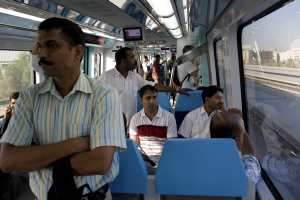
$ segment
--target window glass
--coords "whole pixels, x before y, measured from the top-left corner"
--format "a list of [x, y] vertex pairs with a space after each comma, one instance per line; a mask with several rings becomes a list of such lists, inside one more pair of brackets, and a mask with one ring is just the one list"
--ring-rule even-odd
[[224, 41], [222, 39], [215, 41], [215, 52], [216, 64], [217, 82], [218, 86], [222, 88], [224, 92], [224, 95], [225, 105], [229, 105], [227, 104], [226, 89], [226, 77], [224, 57], [225, 57]]
[[296, 0], [245, 27], [242, 31], [242, 43], [243, 67], [245, 78], [246, 101], [248, 109], [248, 121], [250, 136], [254, 142], [257, 153], [263, 167], [284, 199], [294, 200], [299, 199], [300, 195], [300, 124], [300, 29], [299, 22], [300, 0]]
[[95, 53], [94, 56], [94, 77], [100, 77], [101, 73], [103, 72], [102, 69], [103, 71], [102, 66], [102, 54], [100, 53]]
[[19, 91], [27, 87], [33, 83], [33, 76], [31, 64], [31, 53], [26, 51], [12, 51], [0, 50], [0, 116], [4, 114], [4, 109], [9, 100], [9, 96], [10, 96], [12, 92]]

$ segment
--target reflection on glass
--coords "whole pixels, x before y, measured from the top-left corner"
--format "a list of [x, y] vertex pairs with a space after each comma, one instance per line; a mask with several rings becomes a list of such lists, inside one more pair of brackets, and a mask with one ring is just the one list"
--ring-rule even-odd
[[300, 123], [300, 111], [299, 107], [300, 103], [300, 32], [299, 19], [300, 1], [297, 0], [245, 27], [242, 33], [242, 39], [243, 59], [247, 102], [248, 110], [248, 122], [250, 135], [256, 147], [257, 152], [263, 167], [284, 199], [294, 200], [299, 199], [300, 193]]
[[0, 53], [0, 117], [3, 113], [3, 107], [7, 102], [11, 93], [16, 91], [20, 91], [25, 88], [32, 84], [32, 80], [33, 80], [32, 76], [31, 57], [31, 53], [23, 51], [7, 51], [1, 50]]
[[228, 102], [227, 98], [226, 85], [226, 75], [224, 58], [225, 56], [224, 42], [221, 38], [220, 40], [216, 41], [215, 46], [216, 60], [217, 78], [217, 82], [220, 88], [221, 87], [223, 89], [224, 95], [225, 105], [229, 105], [226, 103]]

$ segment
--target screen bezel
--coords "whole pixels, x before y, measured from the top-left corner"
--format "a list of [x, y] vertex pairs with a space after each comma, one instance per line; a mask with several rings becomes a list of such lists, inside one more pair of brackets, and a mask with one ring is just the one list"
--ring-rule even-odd
[[[143, 35], [142, 28], [140, 27], [130, 27], [128, 28], [123, 28], [123, 35], [124, 41], [138, 41], [143, 40]], [[140, 37], [136, 38], [127, 37], [129, 36], [126, 34], [127, 29], [128, 30], [137, 30], [137, 28], [140, 32]]]

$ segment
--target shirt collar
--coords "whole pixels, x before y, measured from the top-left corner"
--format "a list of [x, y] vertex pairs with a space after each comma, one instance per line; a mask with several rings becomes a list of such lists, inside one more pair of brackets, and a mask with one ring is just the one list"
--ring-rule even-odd
[[[92, 89], [89, 81], [87, 77], [82, 73], [81, 73], [73, 88], [69, 94], [68, 95], [75, 93], [77, 91], [78, 91], [89, 94], [90, 93], [92, 93]], [[54, 83], [53, 78], [52, 79], [51, 77], [46, 80], [45, 81], [42, 86], [38, 93], [41, 94], [49, 92], [53, 94], [57, 94], [56, 88]]]
[[[160, 106], [158, 106], [158, 111], [156, 115], [155, 114], [154, 118], [161, 118], [162, 114], [162, 110]], [[141, 111], [141, 116], [143, 117], [147, 117], [143, 108]]]
[[206, 114], [208, 117], [208, 114], [205, 109], [204, 106], [201, 106], [200, 109], [200, 114], [202, 115]]
[[136, 72], [131, 71], [128, 71], [128, 74], [126, 78], [115, 68], [113, 68], [113, 72], [114, 76], [124, 78], [122, 79], [127, 79], [132, 77], [134, 75], [132, 74]]

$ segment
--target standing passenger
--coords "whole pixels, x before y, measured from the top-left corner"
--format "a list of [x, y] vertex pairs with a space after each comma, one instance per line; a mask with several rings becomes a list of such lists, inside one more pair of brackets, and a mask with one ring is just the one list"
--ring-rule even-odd
[[[181, 88], [190, 89], [196, 89], [198, 86], [199, 78], [197, 77], [198, 73], [198, 68], [196, 64], [191, 61], [187, 61], [177, 66], [177, 76], [179, 83], [177, 83]], [[188, 52], [193, 50], [195, 48], [191, 45], [185, 45], [183, 49], [183, 54], [188, 53]]]
[[107, 71], [100, 76], [100, 80], [110, 85], [117, 90], [120, 95], [123, 113], [125, 113], [126, 118], [129, 123], [131, 118], [137, 111], [137, 96], [138, 90], [142, 87], [146, 85], [150, 85], [155, 86], [158, 90], [163, 91], [176, 91], [176, 89], [165, 86], [161, 84], [156, 84], [150, 81], [144, 80], [140, 75], [133, 71], [136, 67], [136, 61], [135, 56], [132, 49], [127, 47], [125, 47], [118, 50], [115, 55], [116, 64], [115, 68], [111, 69], [112, 70]]
[[161, 69], [162, 67], [160, 63], [160, 55], [156, 55], [155, 58], [154, 62], [152, 66], [152, 79], [153, 79], [155, 83], [161, 83], [162, 81], [162, 69]]
[[218, 86], [207, 86], [203, 91], [202, 96], [203, 106], [192, 111], [187, 114], [184, 119], [182, 123], [178, 132], [178, 134], [186, 138], [210, 138], [210, 128], [209, 130], [210, 122], [210, 114], [214, 111], [218, 109], [224, 109], [223, 91], [222, 89], [217, 87]]
[[137, 92], [142, 86], [147, 85], [154, 85], [154, 82], [144, 80], [140, 75], [133, 71], [136, 67], [136, 61], [135, 56], [132, 49], [127, 47], [125, 47], [118, 50], [115, 55], [116, 64], [115, 68], [111, 69], [112, 70], [107, 71], [100, 76], [100, 80], [110, 85], [117, 90], [119, 94], [121, 99], [122, 109], [126, 117], [127, 122], [129, 122], [132, 116], [136, 113], [137, 109]]
[[[72, 181], [75, 181], [75, 187], [88, 186], [91, 191], [85, 191], [88, 200], [96, 196], [96, 200], [104, 199], [108, 185], [118, 174], [118, 156], [117, 151], [126, 147], [123, 122], [119, 98], [117, 92], [88, 77], [80, 72], [80, 64], [84, 51], [84, 40], [83, 33], [78, 25], [68, 20], [60, 18], [48, 18], [39, 25], [36, 48], [44, 74], [48, 77], [45, 81], [26, 90], [20, 94], [20, 98], [17, 102], [14, 113], [6, 131], [1, 140], [0, 166], [3, 171], [25, 171], [30, 172], [30, 187], [38, 200], [47, 200], [50, 194], [49, 190], [54, 187], [57, 191], [63, 188], [53, 186], [54, 176], [53, 167], [55, 162], [64, 159], [70, 169], [65, 174], [71, 174]], [[54, 199], [74, 199], [65, 194], [72, 195], [66, 192], [63, 197]], [[33, 139], [37, 145], [30, 145]], [[65, 188], [71, 185], [61, 185]]]

